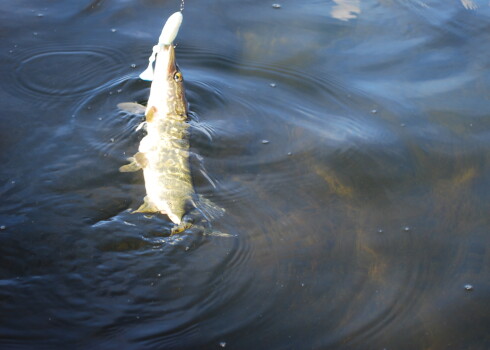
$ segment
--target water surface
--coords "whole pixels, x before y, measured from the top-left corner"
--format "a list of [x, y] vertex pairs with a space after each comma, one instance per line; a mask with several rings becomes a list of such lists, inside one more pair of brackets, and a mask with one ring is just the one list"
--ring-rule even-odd
[[310, 0], [280, 2], [280, 9], [262, 1], [186, 1], [183, 25], [177, 39], [177, 58], [185, 78], [192, 119], [192, 166], [196, 191], [226, 209], [226, 215], [213, 223], [214, 228], [235, 237], [202, 236], [198, 231], [168, 237], [172, 225], [166, 216], [131, 214], [141, 203], [145, 193], [142, 173], [118, 173], [118, 168], [136, 151], [143, 132], [134, 132], [142, 117], [117, 110], [118, 102], [147, 100], [150, 83], [138, 80], [166, 17], [178, 9], [179, 2], [146, 0], [52, 1], [5, 0], [2, 6], [1, 92], [3, 108], [0, 120], [1, 199], [0, 212], [0, 349], [14, 349], [254, 349], [490, 349], [489, 216], [490, 84], [490, 7], [487, 1]]

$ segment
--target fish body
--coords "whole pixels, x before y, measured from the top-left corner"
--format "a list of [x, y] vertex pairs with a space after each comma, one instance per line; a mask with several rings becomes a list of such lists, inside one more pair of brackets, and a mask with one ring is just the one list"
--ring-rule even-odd
[[[131, 163], [120, 168], [123, 172], [128, 171], [143, 170], [147, 195], [142, 206], [135, 212], [158, 212], [167, 215], [176, 225], [181, 225], [183, 217], [189, 209], [193, 207], [195, 195], [189, 164], [189, 137], [188, 110], [182, 74], [177, 66], [175, 56], [175, 49], [173, 44], [160, 44], [154, 47], [154, 54], [156, 58], [150, 94], [145, 113], [147, 134], [141, 141], [137, 154], [129, 159]], [[168, 28], [169, 18], [160, 38], [160, 43], [165, 35], [165, 30], [169, 32]]]
[[[181, 13], [176, 13], [170, 17], [165, 26], [160, 37], [159, 44], [154, 47], [148, 69], [139, 76], [143, 79], [152, 79], [149, 99], [145, 110], [147, 135], [141, 140], [137, 154], [130, 158], [130, 164], [120, 167], [121, 172], [143, 170], [147, 195], [143, 203], [135, 212], [165, 213], [173, 223], [178, 224], [171, 233], [178, 233], [191, 226], [194, 221], [194, 217], [187, 214], [200, 215], [203, 222], [207, 221], [207, 217], [213, 218], [222, 214], [224, 209], [219, 208], [209, 201], [196, 194], [193, 187], [189, 161], [189, 131], [188, 106], [185, 96], [183, 76], [176, 63], [175, 54], [175, 49], [172, 42], [176, 35], [182, 19]], [[155, 59], [154, 72], [152, 65]]]
[[175, 63], [175, 54], [173, 45], [162, 47], [157, 57], [154, 78], [146, 111], [146, 126], [147, 134], [142, 140], [139, 147], [139, 152], [145, 156], [141, 156], [147, 196], [146, 203], [147, 208], [167, 215], [175, 224], [180, 224], [188, 206], [193, 202], [194, 192], [189, 164], [189, 128], [184, 86], [182, 74]]

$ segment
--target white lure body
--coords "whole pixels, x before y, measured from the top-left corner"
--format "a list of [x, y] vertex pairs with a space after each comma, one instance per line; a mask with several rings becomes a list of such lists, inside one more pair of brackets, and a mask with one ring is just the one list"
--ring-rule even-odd
[[141, 73], [139, 77], [143, 80], [149, 81], [153, 81], [154, 74], [153, 67], [153, 63], [155, 60], [157, 54], [164, 50], [166, 46], [173, 45], [174, 40], [177, 35], [183, 20], [183, 16], [181, 12], [174, 12], [167, 20], [163, 28], [157, 45], [154, 46], [152, 53], [149, 59], [149, 64], [146, 70]]

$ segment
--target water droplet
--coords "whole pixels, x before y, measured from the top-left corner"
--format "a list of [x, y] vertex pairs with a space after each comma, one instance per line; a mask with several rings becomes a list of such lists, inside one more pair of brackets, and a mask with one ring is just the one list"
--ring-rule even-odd
[[468, 125], [471, 127], [474, 125], [471, 123]]
[[225, 346], [226, 348], [226, 342], [223, 341], [219, 343], [220, 347], [224, 348]]
[[112, 27], [111, 32], [113, 32], [113, 33], [117, 31], [117, 29], [113, 28]]
[[274, 88], [276, 87], [276, 83], [270, 83], [270, 85], [273, 89]]
[[464, 287], [466, 291], [473, 291], [474, 288], [473, 285], [469, 284], [466, 284]]
[[12, 179], [11, 184], [15, 184], [16, 182], [17, 181], [13, 180]]
[[5, 230], [6, 228], [6, 226], [5, 225], [1, 225], [0, 228], [0, 230]]
[[97, 119], [100, 121], [103, 119], [100, 117]]
[[271, 142], [268, 140], [264, 139], [263, 141], [262, 139], [262, 144], [268, 144]]
[[113, 142], [116, 140], [113, 138], [111, 138], [110, 141]]
[[403, 123], [400, 124], [401, 127], [405, 127], [407, 125]]
[[186, 246], [185, 249], [185, 251], [187, 251], [191, 248], [187, 246]]
[[38, 35], [38, 32], [33, 32], [33, 35], [36, 36]]
[[404, 228], [403, 226], [403, 231], [407, 232], [411, 231], [411, 228], [409, 226], [405, 226]]
[[158, 273], [157, 276], [160, 277], [162, 276], [161, 273]]
[[136, 68], [136, 64], [131, 64], [131, 68]]
[[301, 286], [304, 287], [306, 285], [303, 283], [301, 283]]
[[380, 228], [380, 229], [377, 230], [378, 233], [384, 233], [384, 230]]
[[287, 155], [290, 156], [292, 155], [292, 152], [288, 152]]
[[275, 9], [280, 9], [281, 7], [281, 5], [277, 3], [273, 3], [275, 4], [272, 4], [272, 7]]
[[122, 89], [118, 89], [117, 92], [120, 93], [122, 92]]
[[377, 110], [376, 109], [372, 109], [371, 112], [372, 114], [376, 114], [377, 112]]

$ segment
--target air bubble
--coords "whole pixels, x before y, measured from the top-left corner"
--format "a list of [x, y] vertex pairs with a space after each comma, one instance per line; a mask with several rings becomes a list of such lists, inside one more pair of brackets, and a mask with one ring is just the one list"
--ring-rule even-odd
[[272, 7], [275, 9], [280, 9], [281, 7], [281, 5], [277, 3], [273, 3], [275, 4], [272, 4]]

